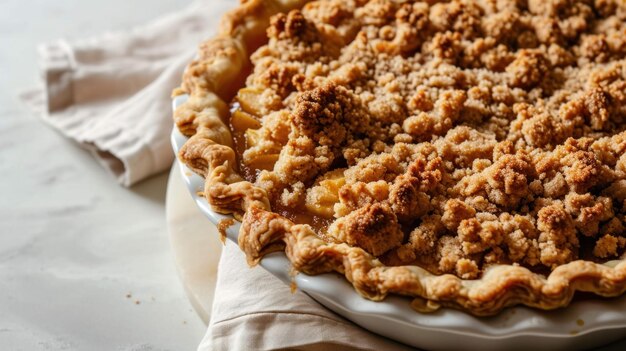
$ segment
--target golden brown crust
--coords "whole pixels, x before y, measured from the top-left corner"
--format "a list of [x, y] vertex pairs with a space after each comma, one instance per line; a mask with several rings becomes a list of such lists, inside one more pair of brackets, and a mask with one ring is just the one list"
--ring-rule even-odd
[[439, 305], [465, 309], [477, 315], [491, 315], [508, 306], [520, 304], [543, 309], [553, 309], [567, 305], [576, 291], [588, 291], [604, 296], [616, 296], [626, 292], [626, 261], [612, 261], [602, 264], [579, 260], [559, 266], [546, 278], [520, 266], [502, 265], [490, 267], [480, 280], [464, 280], [451, 274], [435, 275], [417, 266], [386, 266], [363, 249], [343, 244], [323, 242], [307, 225], [297, 225], [279, 215], [258, 209], [246, 213], [255, 220], [244, 220], [239, 239], [240, 245], [252, 263], [257, 262], [267, 252], [284, 249], [295, 269], [311, 275], [335, 271], [344, 274], [362, 296], [377, 301], [392, 293], [435, 301]]
[[250, 0], [243, 3], [223, 18], [219, 33], [216, 37], [201, 44], [197, 59], [190, 63], [185, 71], [182, 86], [174, 91], [174, 95], [189, 94], [188, 100], [174, 111], [174, 119], [177, 126], [184, 135], [191, 136], [178, 155], [192, 170], [206, 178], [204, 195], [217, 212], [243, 214], [248, 207], [253, 205], [269, 209], [269, 203], [265, 191], [243, 180], [235, 171], [235, 154], [229, 129], [225, 123], [228, 117], [228, 107], [224, 101], [229, 101], [245, 80], [245, 72], [250, 69], [249, 54], [264, 42], [259, 36], [259, 28], [265, 28], [273, 14], [302, 6], [307, 1], [299, 0], [278, 1]]
[[[446, 305], [487, 316], [516, 303], [549, 310], [567, 305], [577, 289], [611, 297], [626, 291], [626, 262], [618, 259], [625, 254], [626, 192], [626, 77], [625, 5], [614, 1], [528, 1], [528, 8], [515, 1], [400, 2], [377, 0], [274, 1], [249, 0], [224, 18], [219, 37], [201, 46], [201, 53], [186, 71], [178, 93], [187, 93], [190, 99], [174, 113], [177, 126], [189, 139], [179, 156], [192, 170], [206, 178], [204, 195], [216, 211], [244, 217], [238, 242], [252, 265], [271, 251], [284, 250], [296, 269], [311, 274], [335, 271], [344, 274], [362, 296], [378, 301], [391, 292], [415, 297], [414, 307], [427, 312]], [[254, 108], [260, 129], [254, 129], [241, 156], [242, 165], [270, 164], [246, 180], [238, 174], [225, 101], [229, 101], [245, 83], [256, 97]], [[307, 210], [330, 221], [328, 227], [296, 224], [288, 209]], [[268, 44], [263, 46], [262, 29], [267, 28]]]

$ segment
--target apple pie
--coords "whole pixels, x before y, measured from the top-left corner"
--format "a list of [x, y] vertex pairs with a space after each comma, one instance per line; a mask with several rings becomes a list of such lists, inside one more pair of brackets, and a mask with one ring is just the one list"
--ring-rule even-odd
[[189, 138], [178, 156], [191, 169], [206, 179], [203, 195], [217, 213], [231, 214], [242, 222], [238, 243], [252, 265], [272, 251], [284, 251], [296, 270], [308, 274], [341, 273], [363, 297], [378, 301], [393, 293], [413, 298], [412, 307], [423, 313], [446, 306], [488, 316], [516, 303], [547, 310], [568, 305], [577, 290], [607, 297], [623, 294], [626, 289], [626, 7], [624, 0], [490, 0], [410, 1], [388, 0], [248, 0], [224, 17], [217, 36], [201, 44], [196, 60], [190, 63], [175, 95], [187, 94], [189, 99], [173, 113], [177, 128]]

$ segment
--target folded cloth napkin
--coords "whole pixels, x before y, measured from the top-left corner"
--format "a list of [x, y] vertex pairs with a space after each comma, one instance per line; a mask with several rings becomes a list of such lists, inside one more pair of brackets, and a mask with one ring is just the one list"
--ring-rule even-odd
[[260, 267], [251, 268], [247, 265], [245, 257], [237, 245], [227, 240], [219, 263], [216, 288], [208, 330], [198, 349], [200, 351], [227, 350], [367, 350], [410, 350], [410, 348], [369, 332], [346, 320], [321, 306], [308, 296], [300, 291], [292, 293], [290, 287]]
[[[206, 0], [196, 2], [179, 12], [125, 33], [115, 33], [71, 43], [63, 40], [41, 46], [39, 50], [43, 80], [42, 87], [22, 94], [23, 99], [42, 115], [43, 119], [65, 135], [91, 151], [98, 160], [124, 185], [129, 186], [149, 176], [171, 167], [173, 156], [168, 138], [172, 127], [170, 92], [179, 84], [184, 67], [193, 57], [200, 42], [214, 34], [223, 13], [237, 4], [234, 0]], [[222, 254], [211, 322], [199, 350], [250, 350], [289, 349], [322, 350], [330, 348], [374, 350], [403, 350], [403, 346], [368, 332], [327, 310], [301, 292], [292, 294], [287, 286], [261, 268], [250, 269], [238, 247], [229, 242]]]
[[121, 184], [129, 186], [145, 178], [170, 168], [174, 157], [168, 140], [172, 125], [170, 96], [172, 89], [179, 85], [183, 69], [196, 53], [198, 43], [214, 34], [222, 14], [228, 9], [237, 5], [236, 1], [218, 0], [195, 1], [183, 10], [127, 32], [109, 33], [102, 36], [70, 43], [64, 40], [41, 45], [38, 49], [43, 80], [42, 87], [22, 94], [22, 98], [42, 115], [43, 119], [65, 135], [91, 151], [104, 167], [113, 173]]

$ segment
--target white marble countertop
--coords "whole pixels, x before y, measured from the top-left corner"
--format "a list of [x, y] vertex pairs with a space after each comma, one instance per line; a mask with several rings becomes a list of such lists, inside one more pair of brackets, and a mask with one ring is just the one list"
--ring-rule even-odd
[[2, 0], [0, 4], [0, 191], [0, 350], [195, 350], [204, 333], [204, 325], [190, 305], [178, 277], [168, 240], [164, 208], [167, 174], [157, 176], [129, 190], [118, 185], [91, 156], [44, 124], [17, 100], [18, 93], [35, 85], [37, 81], [36, 44], [63, 37], [73, 39], [94, 35], [110, 29], [121, 30], [142, 23], [185, 5], [187, 1], [165, 0], [97, 0], [91, 1], [69, 0]]

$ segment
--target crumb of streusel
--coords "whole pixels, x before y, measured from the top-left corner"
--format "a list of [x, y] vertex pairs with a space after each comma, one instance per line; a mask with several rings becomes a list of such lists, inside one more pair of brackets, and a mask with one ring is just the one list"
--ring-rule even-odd
[[[608, 260], [624, 255], [626, 240], [626, 3], [619, 0], [571, 0], [402, 2], [384, 0], [331, 0], [311, 2], [302, 9], [275, 16], [268, 30], [269, 42], [252, 55], [254, 69], [246, 84], [263, 92], [260, 141], [242, 153], [244, 164], [261, 155], [281, 153], [272, 170], [260, 170], [252, 180], [267, 191], [272, 201], [297, 211], [306, 211], [307, 204], [336, 199], [334, 205], [318, 212], [334, 221], [321, 235], [362, 248], [391, 265], [417, 264], [435, 273], [453, 273], [465, 279], [478, 278], [485, 267], [495, 264], [518, 264], [541, 271], [578, 259]], [[341, 168], [345, 181], [335, 195], [319, 184], [327, 174]], [[588, 251], [580, 247], [582, 242], [592, 246]]]

